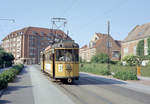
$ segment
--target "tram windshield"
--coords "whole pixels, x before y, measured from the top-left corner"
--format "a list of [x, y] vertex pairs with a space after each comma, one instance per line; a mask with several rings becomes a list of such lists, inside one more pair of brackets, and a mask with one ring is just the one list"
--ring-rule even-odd
[[64, 61], [68, 62], [75, 61], [75, 62], [79, 61], [78, 50], [79, 49], [57, 49], [56, 52], [56, 61]]

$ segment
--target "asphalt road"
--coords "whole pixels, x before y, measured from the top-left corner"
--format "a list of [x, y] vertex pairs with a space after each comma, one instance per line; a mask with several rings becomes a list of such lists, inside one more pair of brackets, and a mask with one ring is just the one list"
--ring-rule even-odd
[[[120, 86], [124, 86], [126, 83], [120, 81], [112, 80], [113, 79], [100, 78], [95, 76], [87, 75], [89, 74], [80, 73], [80, 80], [74, 82], [72, 85], [64, 84], [53, 83], [54, 85], [62, 91], [71, 99], [72, 99], [75, 104], [150, 104], [150, 95], [148, 94], [143, 93], [126, 88]], [[108, 80], [110, 81], [105, 81]]]
[[73, 85], [55, 85], [59, 88], [65, 93], [77, 104], [150, 104], [150, 95], [135, 91], [123, 87], [117, 86], [120, 84], [125, 84], [125, 83], [117, 81], [114, 81], [114, 83], [107, 83], [103, 81], [106, 79], [102, 79], [95, 77], [92, 76], [92, 77], [86, 74], [81, 74], [80, 80], [73, 83]]
[[[10, 93], [2, 96], [2, 100], [5, 100], [5, 102], [10, 102], [10, 104], [61, 104], [150, 104], [150, 95], [148, 94], [133, 90], [129, 89], [125, 87], [126, 83], [119, 81], [114, 80], [95, 76], [92, 76], [88, 74], [80, 73], [80, 80], [76, 81], [75, 80], [73, 84], [70, 84], [72, 85], [53, 82], [49, 79], [47, 75], [43, 74], [40, 70], [40, 66], [38, 65], [34, 65], [30, 66], [26, 66], [28, 67], [24, 70], [27, 72], [23, 75], [22, 80], [19, 81], [22, 86], [29, 86], [27, 87], [21, 87], [21, 94], [19, 89], [17, 92], [13, 91]], [[24, 102], [25, 103], [20, 103], [20, 101]], [[11, 85], [9, 90], [7, 91], [11, 90]], [[23, 84], [26, 83], [26, 85]], [[21, 85], [16, 85], [19, 86]]]

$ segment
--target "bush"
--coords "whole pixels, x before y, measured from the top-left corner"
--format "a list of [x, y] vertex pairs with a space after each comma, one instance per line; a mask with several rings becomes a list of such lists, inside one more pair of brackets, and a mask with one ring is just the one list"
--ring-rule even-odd
[[136, 65], [140, 66], [141, 65], [143, 60], [144, 60], [144, 59], [143, 55], [141, 58], [141, 56], [129, 55], [127, 57], [126, 55], [123, 59], [123, 61], [125, 61], [127, 65], [132, 66], [136, 66]]
[[19, 72], [21, 72], [24, 66], [23, 64], [18, 64], [20, 65], [16, 65], [14, 66], [8, 70], [3, 71], [0, 75], [0, 89], [2, 89], [7, 88], [8, 84], [8, 82], [10, 82], [14, 80], [17, 74], [19, 74]]
[[19, 64], [14, 66], [11, 68], [18, 70], [20, 73], [24, 67], [24, 65], [23, 64]]
[[8, 84], [7, 80], [5, 79], [4, 75], [0, 74], [0, 90], [3, 89], [7, 88]]
[[101, 71], [100, 69], [100, 74], [103, 75], [111, 75], [111, 74], [110, 70], [106, 69], [102, 69]]
[[110, 63], [113, 64], [117, 64], [121, 61], [114, 61], [110, 60]]
[[3, 77], [8, 81], [6, 82], [10, 82], [14, 80], [16, 76], [16, 74], [11, 70], [6, 70], [1, 73]]
[[113, 77], [123, 80], [137, 80], [137, 77], [136, 72], [130, 71], [118, 71], [118, 73], [117, 71]]
[[107, 63], [109, 58], [107, 54], [101, 53], [99, 54], [98, 54], [94, 56], [91, 58], [91, 62], [98, 63]]
[[121, 66], [122, 65], [124, 64], [120, 61], [118, 61], [117, 65]]

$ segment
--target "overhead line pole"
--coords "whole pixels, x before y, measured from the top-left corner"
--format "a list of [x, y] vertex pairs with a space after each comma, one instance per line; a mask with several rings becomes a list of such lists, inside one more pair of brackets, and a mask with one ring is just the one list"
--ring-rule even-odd
[[110, 58], [109, 60], [110, 56], [110, 50], [111, 44], [110, 46], [110, 41], [109, 36], [110, 38], [110, 21], [108, 21], [108, 38], [107, 43], [108, 41], [107, 45], [108, 51], [108, 63], [107, 67], [109, 71], [110, 69]]

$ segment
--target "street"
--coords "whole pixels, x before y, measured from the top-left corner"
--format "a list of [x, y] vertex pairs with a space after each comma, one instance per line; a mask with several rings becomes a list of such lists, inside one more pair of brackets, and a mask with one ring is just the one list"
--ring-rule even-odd
[[51, 81], [48, 76], [41, 72], [40, 70], [40, 66], [38, 65], [31, 65], [26, 67], [19, 77], [19, 82], [18, 79], [13, 83], [10, 83], [8, 88], [4, 93], [0, 99], [0, 104], [61, 104], [112, 104], [150, 104], [150, 94], [143, 93], [138, 91], [129, 89], [125, 87], [126, 83], [120, 81], [93, 76], [84, 73], [80, 73], [80, 78], [78, 81], [74, 81], [72, 85], [66, 84], [61, 84], [54, 82]]

